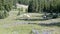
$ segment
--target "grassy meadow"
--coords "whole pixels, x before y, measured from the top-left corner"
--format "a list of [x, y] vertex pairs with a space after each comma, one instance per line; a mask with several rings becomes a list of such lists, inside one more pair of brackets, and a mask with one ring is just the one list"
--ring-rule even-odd
[[[17, 23], [22, 21], [23, 22], [25, 21], [23, 20], [15, 20], [17, 16], [18, 11], [17, 10], [14, 10], [9, 12], [10, 13], [10, 17], [9, 15], [8, 17], [4, 19], [0, 19], [0, 34], [33, 34], [31, 33], [32, 29], [34, 29], [39, 30], [37, 31], [41, 34], [44, 34], [44, 32], [49, 32], [49, 34], [60, 34], [60, 27], [56, 26], [45, 26], [34, 24], [17, 24]], [[32, 21], [37, 23], [39, 21]], [[28, 20], [28, 22], [29, 22], [29, 21]], [[30, 22], [31, 22], [31, 21], [30, 20]]]

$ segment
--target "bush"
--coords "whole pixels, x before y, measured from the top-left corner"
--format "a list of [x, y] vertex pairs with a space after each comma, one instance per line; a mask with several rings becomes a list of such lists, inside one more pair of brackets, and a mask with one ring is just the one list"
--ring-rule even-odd
[[13, 4], [13, 0], [0, 0], [0, 19], [7, 17], [9, 13], [8, 13], [12, 8]]
[[7, 11], [0, 11], [0, 19], [1, 19], [5, 18], [9, 15]]
[[21, 14], [20, 13], [21, 9], [19, 7], [18, 10], [19, 11], [17, 15], [17, 16]]

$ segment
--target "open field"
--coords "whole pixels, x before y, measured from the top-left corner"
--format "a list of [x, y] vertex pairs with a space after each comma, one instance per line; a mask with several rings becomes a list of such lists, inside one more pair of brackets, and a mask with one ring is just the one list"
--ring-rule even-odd
[[[33, 34], [30, 32], [34, 29], [39, 30], [37, 31], [41, 34], [44, 34], [45, 32], [49, 32], [49, 34], [60, 34], [60, 25], [59, 27], [57, 26], [44, 26], [36, 24], [26, 24], [26, 22], [28, 23], [31, 22], [35, 23], [33, 22], [38, 23], [40, 21], [28, 21], [20, 20], [16, 20], [14, 19], [18, 16], [16, 16], [18, 12], [19, 11], [11, 11], [10, 13], [12, 14], [8, 17], [4, 19], [0, 19], [0, 34]], [[23, 22], [23, 23], [22, 24], [22, 22]]]
[[[59, 30], [60, 32], [60, 27], [49, 27], [36, 25], [33, 25], [29, 24], [31, 25], [25, 24], [21, 25], [11, 26], [7, 28], [1, 27], [0, 30], [0, 34], [31, 34], [33, 33], [29, 33], [33, 30], [32, 29], [36, 28], [34, 29], [39, 30], [37, 31], [41, 34], [43, 34], [43, 33], [48, 31], [49, 33], [50, 34], [59, 34], [60, 33]], [[4, 32], [5, 33], [3, 33], [3, 32]]]
[[0, 34], [60, 34], [60, 0], [0, 0]]

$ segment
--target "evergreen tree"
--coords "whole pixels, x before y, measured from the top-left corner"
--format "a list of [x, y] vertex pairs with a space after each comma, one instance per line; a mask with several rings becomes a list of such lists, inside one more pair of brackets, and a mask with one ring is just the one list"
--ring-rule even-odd
[[31, 0], [28, 8], [28, 12], [38, 12], [38, 1], [36, 0], [32, 0], [32, 2]]
[[33, 1], [34, 0], [30, 1], [28, 9], [28, 12], [33, 12], [34, 8], [33, 10]]
[[13, 0], [0, 0], [0, 19], [4, 18], [8, 16], [8, 12], [12, 9], [13, 4]]
[[[41, 12], [54, 13], [58, 13], [60, 10], [59, 11], [60, 7], [60, 3], [59, 5], [60, 1], [60, 0], [31, 0], [30, 5], [29, 3], [28, 11], [31, 12], [31, 11], [34, 12]], [[30, 9], [30, 10], [29, 11], [29, 9]]]

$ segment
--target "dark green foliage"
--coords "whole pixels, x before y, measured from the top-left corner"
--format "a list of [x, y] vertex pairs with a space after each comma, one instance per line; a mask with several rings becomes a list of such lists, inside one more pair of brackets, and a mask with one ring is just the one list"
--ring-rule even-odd
[[38, 10], [38, 1], [36, 0], [32, 0], [29, 5], [28, 10], [28, 12], [36, 12], [37, 14]]
[[[51, 17], [53, 18], [57, 18], [59, 16], [56, 14], [60, 13], [60, 3], [59, 5], [60, 1], [60, 0], [33, 0], [31, 1], [30, 1], [28, 9], [28, 12], [32, 12], [41, 13], [51, 13]], [[55, 13], [55, 15], [52, 14]], [[49, 16], [50, 16], [50, 15], [49, 14]]]
[[13, 4], [13, 0], [0, 0], [0, 19], [4, 18], [8, 16], [8, 12], [12, 9]]
[[60, 1], [60, 0], [32, 0], [29, 4], [28, 11], [31, 12], [32, 11], [37, 12], [41, 12], [54, 13], [58, 13], [60, 10], [60, 3], [59, 5]]
[[21, 14], [20, 13], [21, 9], [19, 7], [18, 11], [19, 11], [17, 15], [17, 16]]
[[32, 1], [30, 0], [18, 0], [18, 3], [21, 4], [29, 5], [29, 1]]
[[0, 10], [5, 10], [10, 11], [12, 7], [13, 4], [13, 0], [0, 0], [0, 7], [1, 5]]
[[5, 18], [9, 15], [7, 11], [0, 11], [0, 19], [1, 19]]
[[28, 12], [33, 12], [34, 8], [33, 10], [33, 1], [32, 1], [29, 3]]
[[56, 13], [60, 12], [60, 0], [18, 0], [18, 3], [22, 4], [29, 5], [28, 12], [34, 12], [32, 11], [37, 12], [42, 12], [53, 13], [53, 12]]
[[13, 3], [14, 7], [12, 8], [16, 9], [17, 7], [16, 2], [17, 4], [17, 0], [13, 0]]

